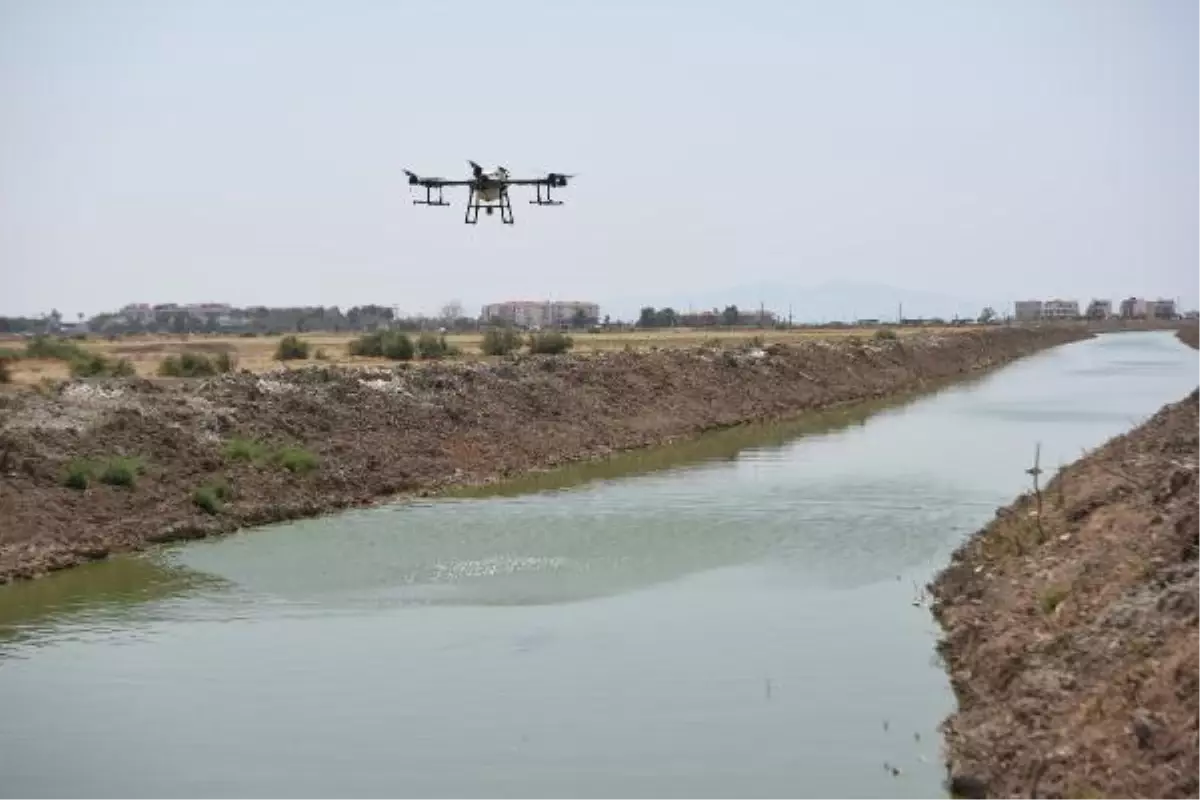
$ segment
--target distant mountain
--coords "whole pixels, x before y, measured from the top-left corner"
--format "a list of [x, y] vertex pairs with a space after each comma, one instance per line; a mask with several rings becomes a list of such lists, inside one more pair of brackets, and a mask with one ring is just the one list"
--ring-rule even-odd
[[[763, 282], [742, 284], [719, 290], [688, 291], [682, 289], [667, 296], [634, 298], [624, 297], [601, 303], [602, 314], [610, 314], [615, 319], [635, 320], [642, 306], [672, 307], [681, 312], [720, 309], [730, 304], [749, 310], [762, 306], [786, 319], [790, 309], [793, 321], [800, 323], [814, 323], [872, 318], [894, 321], [902, 308], [904, 317], [976, 317], [988, 302], [981, 299], [927, 291], [906, 289], [880, 284], [845, 281], [832, 281], [813, 286], [802, 286], [780, 282]], [[1005, 309], [995, 308], [1002, 314]]]

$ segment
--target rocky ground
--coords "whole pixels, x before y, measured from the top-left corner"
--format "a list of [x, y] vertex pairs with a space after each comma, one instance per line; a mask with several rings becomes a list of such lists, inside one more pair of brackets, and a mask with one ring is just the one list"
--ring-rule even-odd
[[1198, 397], [1195, 393], [1066, 468], [1041, 488], [1041, 514], [1033, 491], [1021, 497], [957, 552], [950, 565], [930, 586], [934, 613], [946, 633], [939, 647], [958, 699], [958, 709], [944, 724], [952, 791], [963, 797], [1196, 797], [1200, 791], [1198, 721], [1198, 501]]
[[120, 380], [74, 381], [41, 393], [26, 389], [0, 394], [0, 584], [161, 541], [209, 535], [247, 526], [328, 512], [406, 493], [429, 493], [453, 484], [487, 482], [526, 471], [664, 442], [700, 431], [919, 389], [925, 385], [998, 365], [1034, 351], [1090, 335], [1076, 328], [999, 328], [948, 335], [919, 335], [895, 340], [850, 338], [731, 351], [698, 349], [514, 358], [498, 364], [450, 362], [365, 370], [321, 366], [259, 375], [239, 373], [208, 380]]

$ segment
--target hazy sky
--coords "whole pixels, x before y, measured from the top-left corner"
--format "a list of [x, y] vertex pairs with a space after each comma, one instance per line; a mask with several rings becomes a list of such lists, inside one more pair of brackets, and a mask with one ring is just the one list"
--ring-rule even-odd
[[[642, 2], [629, 0], [464, 2], [141, 0], [0, 0], [0, 313], [97, 312], [132, 302], [228, 301], [237, 304], [395, 304], [405, 311], [433, 311], [453, 297], [468, 305], [519, 297], [587, 298], [685, 295], [753, 281], [811, 284], [847, 279], [1007, 301], [1026, 296], [1178, 296], [1188, 308], [1198, 302], [1198, 20], [1195, 0], [993, 0]], [[415, 207], [401, 169], [448, 177], [466, 176], [468, 158], [521, 173], [552, 170], [580, 173], [555, 209], [529, 206], [527, 190], [514, 190], [515, 227], [482, 216], [477, 227], [462, 224], [464, 192], [450, 192], [451, 208]]]

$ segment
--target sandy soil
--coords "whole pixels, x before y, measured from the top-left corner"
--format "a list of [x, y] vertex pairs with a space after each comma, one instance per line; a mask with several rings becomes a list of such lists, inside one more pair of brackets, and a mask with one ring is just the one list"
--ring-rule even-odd
[[[527, 471], [661, 443], [710, 429], [916, 390], [930, 382], [951, 379], [1088, 335], [1079, 329], [999, 329], [888, 340], [846, 338], [732, 351], [698, 349], [515, 358], [501, 363], [435, 363], [363, 370], [325, 366], [263, 374], [243, 372], [207, 380], [148, 381], [142, 379], [75, 381], [54, 392], [18, 391], [0, 396], [0, 582], [27, 577], [156, 542], [207, 535], [263, 523], [324, 513], [406, 493], [429, 493], [451, 485], [488, 482]], [[115, 456], [137, 458], [142, 466], [133, 487], [109, 485], [93, 477], [86, 489], [70, 488], [63, 480], [74, 458], [100, 463]], [[196, 505], [195, 490], [222, 481], [231, 491], [214, 514]], [[289, 447], [292, 451], [294, 472], [278, 454]]]
[[1164, 408], [1149, 421], [1068, 466], [1041, 488], [1042, 511], [1032, 490], [1001, 511], [989, 526], [967, 541], [930, 587], [934, 613], [946, 633], [940, 646], [960, 707], [944, 723], [951, 789], [961, 797], [1196, 797], [1198, 792], [1198, 589], [1198, 435], [1197, 392], [1187, 398]]

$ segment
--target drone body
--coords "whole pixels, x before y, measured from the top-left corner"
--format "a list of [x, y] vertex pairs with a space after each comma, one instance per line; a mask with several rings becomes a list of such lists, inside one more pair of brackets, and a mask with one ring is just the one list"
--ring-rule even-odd
[[[543, 178], [512, 179], [508, 170], [499, 166], [489, 172], [473, 161], [469, 161], [473, 172], [472, 179], [452, 180], [434, 177], [421, 177], [410, 171], [405, 170], [410, 185], [425, 187], [427, 197], [423, 200], [414, 200], [414, 205], [446, 206], [451, 205], [444, 200], [442, 192], [445, 187], [467, 186], [469, 193], [464, 223], [476, 225], [481, 208], [490, 216], [499, 208], [502, 223], [513, 224], [514, 220], [508, 189], [512, 186], [536, 186], [537, 197], [529, 203], [536, 205], [561, 205], [562, 201], [553, 200], [550, 195], [550, 188], [567, 186], [567, 178], [574, 176], [558, 173], [549, 173]], [[436, 188], [437, 198], [432, 197]]]

